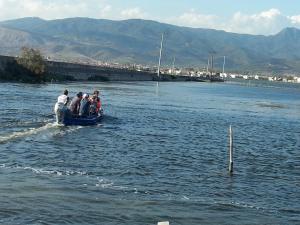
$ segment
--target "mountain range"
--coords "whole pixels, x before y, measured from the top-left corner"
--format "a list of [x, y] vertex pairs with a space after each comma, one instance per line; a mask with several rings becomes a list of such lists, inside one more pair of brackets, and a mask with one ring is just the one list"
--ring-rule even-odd
[[38, 18], [24, 18], [0, 22], [0, 55], [18, 55], [22, 46], [32, 47], [40, 49], [44, 55], [53, 59], [70, 61], [75, 60], [87, 61], [94, 60], [122, 63], [132, 63], [148, 65], [156, 65], [158, 61], [161, 36], [164, 32], [164, 42], [162, 60], [162, 65], [166, 67], [172, 64], [175, 56], [175, 66], [196, 67], [206, 67], [208, 59], [213, 54], [215, 68], [221, 69], [223, 64], [223, 56], [226, 56], [226, 70], [235, 71], [267, 72], [280, 73], [284, 72], [288, 73], [300, 71], [300, 30], [293, 28], [287, 28], [275, 35], [266, 36], [231, 33], [219, 30], [183, 27], [146, 20], [135, 19], [119, 21], [85, 18], [71, 18], [55, 20], [45, 20]]

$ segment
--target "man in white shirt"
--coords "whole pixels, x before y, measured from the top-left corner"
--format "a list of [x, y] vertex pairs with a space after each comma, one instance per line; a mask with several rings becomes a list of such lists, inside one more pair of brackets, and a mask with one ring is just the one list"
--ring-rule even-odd
[[68, 94], [68, 90], [65, 90], [63, 94], [59, 96], [54, 108], [54, 111], [56, 115], [56, 122], [58, 123], [62, 123], [64, 119], [64, 115], [66, 106], [69, 100]]

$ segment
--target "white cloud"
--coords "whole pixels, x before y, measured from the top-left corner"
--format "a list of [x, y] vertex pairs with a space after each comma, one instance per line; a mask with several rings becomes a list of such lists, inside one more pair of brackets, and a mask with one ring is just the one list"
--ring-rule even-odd
[[248, 14], [241, 12], [237, 12], [227, 19], [213, 14], [204, 14], [193, 9], [182, 13], [179, 15], [167, 18], [162, 16], [156, 17], [150, 16], [152, 12], [146, 12], [138, 6], [125, 9], [123, 7], [119, 8], [116, 5], [112, 6], [114, 1], [106, 0], [50, 0], [0, 0], [0, 7], [1, 11], [0, 16], [0, 21], [3, 20], [25, 17], [40, 17], [46, 19], [54, 19], [72, 17], [85, 17], [96, 18], [115, 19], [115, 20], [136, 18], [145, 19], [150, 19], [182, 26], [201, 28], [206, 28], [219, 29], [232, 32], [254, 34], [274, 34], [286, 27], [294, 26], [300, 28], [300, 15], [285, 15], [278, 9], [273, 8], [268, 10], [253, 14]]
[[294, 15], [296, 16], [292, 16], [288, 18], [290, 19], [292, 24], [295, 24], [298, 25], [296, 24], [300, 25], [300, 15]]
[[267, 19], [271, 20], [279, 16], [281, 16], [281, 12], [277, 9], [271, 8], [273, 9], [267, 10], [269, 11], [264, 11], [257, 15], [256, 15], [251, 16], [255, 19]]
[[132, 8], [126, 9], [121, 11], [121, 15], [122, 19], [131, 19], [135, 18], [144, 19], [148, 16], [147, 15], [144, 11], [143, 13], [142, 10], [138, 7], [134, 7], [136, 8]]
[[50, 1], [44, 0], [0, 0], [0, 7], [1, 9], [0, 20], [5, 20], [26, 17], [40, 17], [46, 19], [55, 19], [73, 17], [87, 17], [94, 18], [117, 19], [144, 18], [147, 18], [147, 13], [143, 12], [139, 7], [130, 8], [122, 10], [114, 9], [110, 3], [109, 5], [109, 0], [91, 0], [87, 1], [83, 0], [54, 0]]
[[254, 14], [250, 15], [239, 12], [235, 13], [229, 22], [227, 26], [224, 26], [225, 30], [235, 32], [253, 34], [274, 34], [278, 32], [291, 23], [287, 16], [283, 15], [278, 9], [269, 9], [271, 10], [264, 11], [258, 14]]
[[192, 27], [197, 28], [201, 27], [202, 28], [209, 28], [213, 27], [216, 28], [218, 24], [218, 16], [214, 15], [207, 15], [198, 13], [194, 10], [192, 9], [188, 12], [186, 12], [181, 15], [178, 17], [170, 19], [169, 22], [174, 23], [178, 25]]
[[167, 22], [174, 23], [174, 24], [192, 27], [205, 28], [219, 29], [231, 32], [253, 34], [262, 34], [266, 35], [275, 34], [282, 30], [283, 28], [291, 26], [298, 26], [300, 29], [300, 15], [294, 16], [287, 16], [282, 14], [278, 9], [273, 8], [256, 14], [245, 14], [241, 12], [238, 12], [232, 15], [230, 19], [225, 20], [217, 16], [217, 15], [197, 13], [195, 10], [191, 10], [182, 14], [178, 17], [167, 20]]
[[107, 5], [103, 7], [100, 12], [101, 12], [101, 15], [107, 15], [111, 12], [112, 8], [111, 5]]
[[0, 20], [4, 20], [25, 17], [40, 17], [46, 19], [53, 19], [71, 17], [85, 17], [102, 18], [108, 16], [111, 10], [111, 6], [104, 0], [91, 0], [87, 1], [79, 0], [68, 0], [62, 1], [54, 0], [50, 1], [40, 0], [24, 0], [20, 1], [14, 0], [0, 0], [1, 12], [0, 16]]

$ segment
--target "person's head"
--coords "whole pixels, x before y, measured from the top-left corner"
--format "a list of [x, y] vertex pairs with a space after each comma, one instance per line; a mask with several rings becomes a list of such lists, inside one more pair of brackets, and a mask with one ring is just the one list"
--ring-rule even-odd
[[83, 94], [84, 93], [81, 92], [77, 93], [77, 97], [80, 98], [84, 97], [83, 96]]
[[63, 93], [63, 94], [67, 96], [68, 94], [68, 90], [66, 88]]
[[93, 94], [93, 95], [98, 96], [99, 96], [99, 92], [100, 94], [99, 90], [95, 90]]
[[83, 96], [84, 99], [88, 99], [89, 97], [89, 96], [86, 92]]

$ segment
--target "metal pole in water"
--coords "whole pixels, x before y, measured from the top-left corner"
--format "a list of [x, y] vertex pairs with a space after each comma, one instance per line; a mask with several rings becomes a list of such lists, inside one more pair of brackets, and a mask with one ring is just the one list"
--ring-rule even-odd
[[229, 131], [229, 173], [232, 174], [233, 172], [233, 134], [232, 127], [230, 124]]
[[159, 79], [160, 76], [160, 71], [161, 63], [162, 51], [164, 38], [164, 34], [162, 32], [161, 45], [160, 50], [159, 61], [157, 75]]

